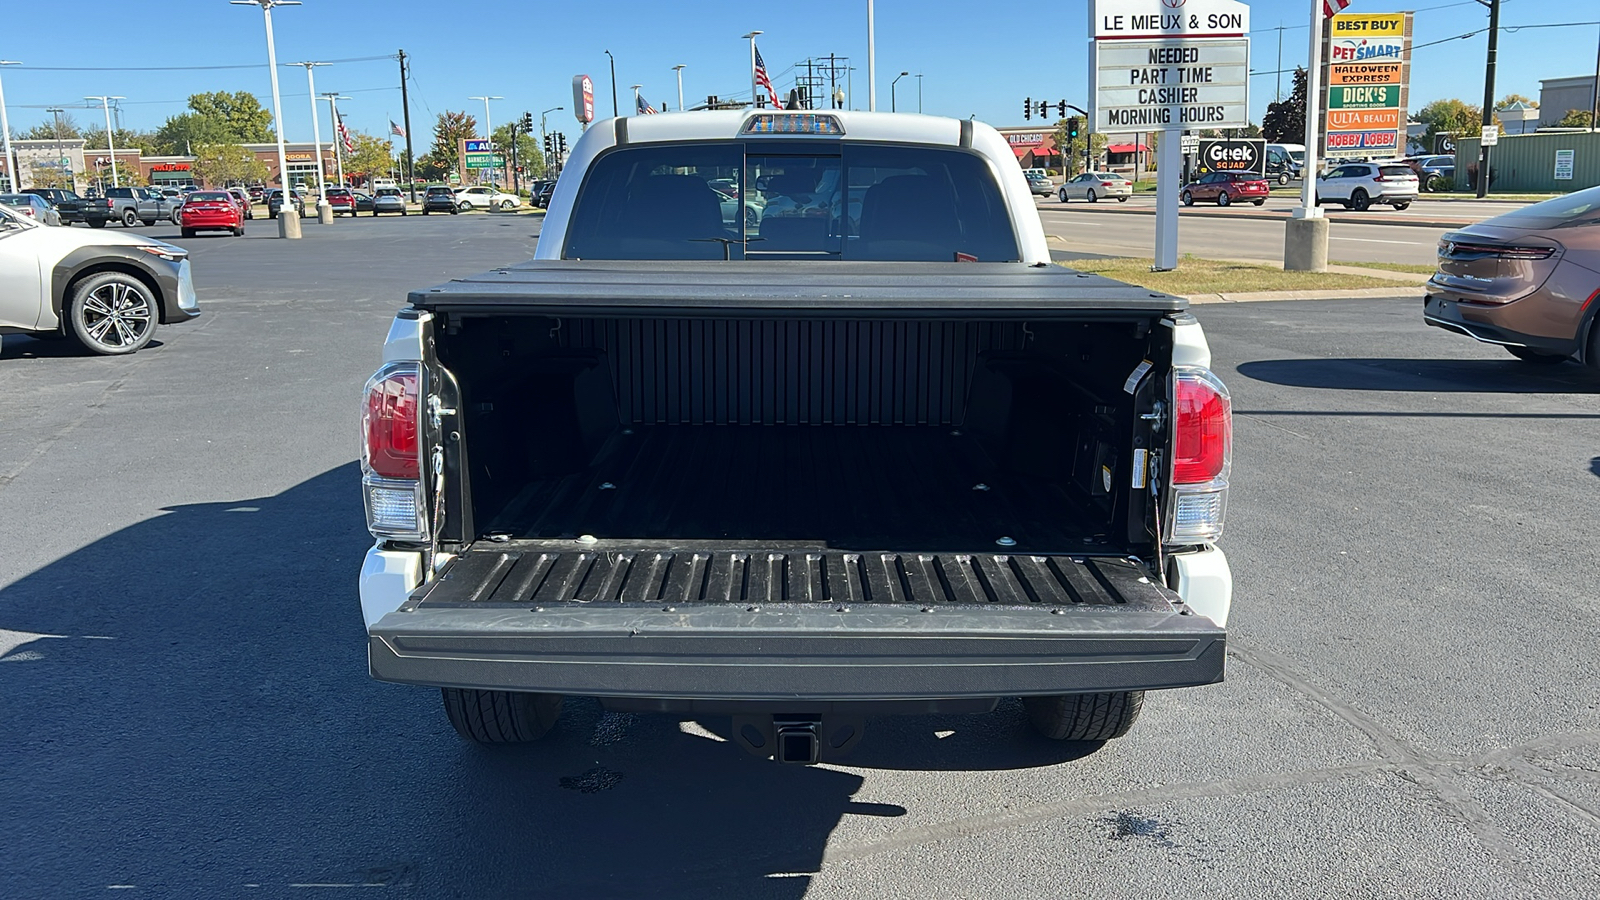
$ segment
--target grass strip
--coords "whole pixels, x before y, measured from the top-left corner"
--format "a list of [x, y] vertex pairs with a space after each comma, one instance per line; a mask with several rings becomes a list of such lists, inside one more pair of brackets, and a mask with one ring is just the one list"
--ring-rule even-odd
[[1165, 272], [1151, 272], [1152, 259], [1146, 258], [1104, 258], [1077, 260], [1062, 264], [1069, 268], [1104, 276], [1150, 289], [1178, 295], [1280, 291], [1344, 289], [1388, 287], [1402, 293], [1406, 286], [1390, 280], [1360, 275], [1337, 273], [1290, 272], [1271, 267], [1187, 257], [1180, 259], [1177, 269]]

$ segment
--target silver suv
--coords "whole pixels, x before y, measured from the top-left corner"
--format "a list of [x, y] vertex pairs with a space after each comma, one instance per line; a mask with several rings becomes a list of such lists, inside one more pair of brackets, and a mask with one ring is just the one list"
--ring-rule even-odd
[[1318, 204], [1329, 201], [1340, 201], [1348, 209], [1364, 211], [1374, 204], [1390, 205], [1397, 210], [1405, 210], [1417, 197], [1420, 185], [1414, 171], [1403, 162], [1379, 162], [1343, 163], [1318, 176], [1316, 191]]

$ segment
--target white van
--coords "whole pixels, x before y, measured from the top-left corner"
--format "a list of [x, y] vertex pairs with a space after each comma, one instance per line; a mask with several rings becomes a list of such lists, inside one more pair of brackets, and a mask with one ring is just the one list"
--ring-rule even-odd
[[1290, 180], [1299, 178], [1303, 169], [1305, 160], [1305, 146], [1300, 144], [1266, 144], [1265, 174], [1269, 180], [1276, 180], [1279, 185], [1287, 184]]

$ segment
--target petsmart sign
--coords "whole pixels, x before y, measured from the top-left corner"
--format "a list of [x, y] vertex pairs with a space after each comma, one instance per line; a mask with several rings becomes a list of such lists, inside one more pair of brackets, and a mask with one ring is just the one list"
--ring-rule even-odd
[[1324, 50], [1327, 91], [1323, 124], [1325, 156], [1331, 158], [1395, 155], [1403, 146], [1407, 87], [1410, 69], [1411, 13], [1339, 15], [1331, 18]]

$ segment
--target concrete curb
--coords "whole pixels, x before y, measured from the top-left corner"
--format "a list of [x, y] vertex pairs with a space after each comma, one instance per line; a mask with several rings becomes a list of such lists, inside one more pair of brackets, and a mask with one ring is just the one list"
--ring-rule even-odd
[[[1481, 220], [1469, 220], [1370, 218], [1364, 215], [1326, 215], [1331, 223], [1411, 227], [1456, 228], [1467, 227]], [[1253, 212], [1194, 209], [1180, 210], [1180, 216], [1191, 217], [1256, 220], [1286, 222], [1290, 217], [1288, 212]], [[1119, 206], [1096, 211], [1107, 214], [1138, 215], [1154, 216], [1157, 210], [1148, 208], [1123, 208]], [[1056, 210], [1065, 211], [1074, 208], [1074, 204], [1057, 204], [1053, 207], [1044, 207], [1040, 211], [1044, 212]], [[1088, 207], [1086, 203], [1077, 206]]]
[[1385, 287], [1360, 289], [1225, 293], [1191, 295], [1184, 298], [1194, 305], [1229, 303], [1305, 300], [1323, 300], [1377, 298], [1412, 298], [1412, 294], [1404, 290], [1405, 286], [1397, 284], [1394, 288]]

